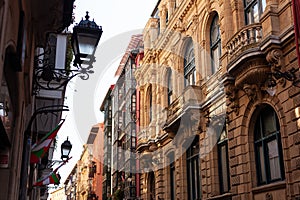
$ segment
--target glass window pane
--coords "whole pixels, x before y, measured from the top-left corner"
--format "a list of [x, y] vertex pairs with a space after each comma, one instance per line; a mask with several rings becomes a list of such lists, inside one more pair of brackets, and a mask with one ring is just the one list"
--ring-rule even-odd
[[252, 24], [253, 22], [252, 18], [252, 14], [251, 10], [248, 10], [246, 14], [247, 18], [247, 24]]
[[272, 140], [272, 141], [267, 143], [268, 149], [269, 160], [270, 170], [271, 180], [273, 180], [281, 178], [280, 169], [280, 161], [279, 156], [278, 145], [277, 140]]
[[263, 148], [264, 147], [260, 146], [258, 148], [259, 155], [260, 167], [260, 182], [266, 182], [266, 170], [265, 166], [264, 153]]
[[220, 158], [221, 156], [221, 165], [222, 163], [221, 167], [222, 175], [221, 173], [222, 179], [222, 184], [223, 192], [225, 192], [229, 191], [228, 174], [228, 166], [227, 153], [227, 149], [226, 145], [222, 145], [221, 149], [221, 153]]
[[258, 4], [256, 3], [253, 7], [253, 15], [254, 23], [260, 22], [259, 21], [259, 15]]
[[266, 113], [265, 111], [262, 115], [263, 128], [263, 132], [264, 136], [270, 135], [271, 134], [277, 131], [276, 121], [275, 117], [274, 113], [275, 115], [274, 111], [270, 110], [271, 109], [266, 109]]
[[198, 155], [199, 151], [199, 143], [196, 139], [187, 151], [187, 172], [188, 178], [187, 176], [188, 181], [188, 185], [187, 186], [189, 198], [190, 200], [199, 199], [200, 199], [201, 195], [201, 180], [199, 168], [199, 163], [198, 159], [199, 159]]
[[184, 74], [185, 82], [184, 80], [185, 86], [186, 86], [194, 84], [194, 80], [192, 79], [191, 75], [195, 69], [194, 52], [193, 45], [192, 41], [190, 41], [186, 49], [185, 55], [184, 58]]
[[216, 72], [219, 66], [219, 50], [220, 49], [216, 48], [211, 51], [213, 51], [212, 55], [213, 57], [212, 56], [213, 62], [213, 72]]
[[261, 0], [262, 2], [262, 11], [263, 13], [266, 7], [266, 0]]

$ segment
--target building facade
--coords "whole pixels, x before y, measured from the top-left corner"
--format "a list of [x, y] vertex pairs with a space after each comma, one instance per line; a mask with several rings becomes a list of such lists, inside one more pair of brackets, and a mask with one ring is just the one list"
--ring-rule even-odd
[[65, 188], [63, 187], [61, 187], [59, 188], [54, 191], [50, 193], [50, 200], [66, 200]]
[[[61, 2], [57, 1], [51, 1], [44, 3], [36, 1], [8, 1], [4, 0], [0, 2], [0, 52], [1, 56], [0, 63], [0, 79], [1, 83], [0, 90], [0, 115], [1, 119], [0, 128], [0, 177], [2, 181], [6, 183], [0, 189], [0, 199], [39, 199], [40, 192], [32, 192], [32, 181], [28, 173], [29, 155], [31, 145], [35, 138], [36, 134], [43, 130], [32, 129], [33, 122], [31, 120], [37, 108], [40, 108], [40, 104], [44, 99], [45, 95], [35, 96], [33, 91], [34, 85], [35, 51], [37, 47], [45, 47], [47, 42], [47, 35], [51, 32], [60, 32], [70, 25], [72, 19], [73, 1], [71, 0]], [[53, 124], [47, 124], [50, 129]], [[55, 99], [59, 101], [62, 99]], [[57, 119], [53, 119], [53, 122]]]
[[75, 164], [72, 170], [66, 179], [64, 183], [64, 189], [66, 197], [67, 200], [72, 200], [76, 199], [77, 179], [77, 164]]
[[110, 198], [112, 195], [111, 185], [112, 185], [111, 179], [111, 175], [112, 167], [111, 169], [112, 159], [112, 108], [111, 93], [115, 85], [111, 85], [104, 99], [100, 108], [100, 111], [102, 111], [104, 115], [104, 137], [103, 158], [103, 164], [102, 162], [103, 168], [103, 182], [102, 187], [103, 185], [102, 194], [102, 200], [106, 200]]
[[[103, 130], [104, 126], [103, 123], [100, 123], [94, 126], [93, 126], [91, 130], [88, 138], [86, 144], [84, 144], [83, 151], [81, 155], [80, 159], [77, 163], [76, 172], [76, 194], [73, 199], [92, 200], [102, 199], [102, 189], [103, 177], [102, 179], [103, 167], [102, 165], [103, 161], [103, 138], [104, 140]], [[74, 173], [70, 173], [69, 178], [74, 177]]]
[[141, 173], [140, 182], [141, 198], [145, 200], [160, 199], [234, 199], [300, 199], [299, 182], [299, 95], [300, 91], [298, 82], [293, 80], [299, 73], [295, 43], [292, 0], [249, 0], [245, 1], [235, 0], [227, 1], [159, 0], [143, 32], [144, 44], [144, 57], [140, 66], [135, 72], [140, 98], [139, 114], [140, 124], [138, 134], [137, 151], [139, 155]]
[[116, 73], [119, 77], [112, 91], [112, 100], [113, 106], [112, 110], [113, 122], [113, 134], [112, 141], [113, 147], [112, 178], [113, 176], [112, 183], [113, 194], [116, 198], [135, 199], [138, 195], [137, 188], [139, 181], [137, 174], [136, 151], [137, 138], [136, 135], [136, 113], [137, 111], [136, 106], [137, 102], [136, 89], [136, 83], [134, 75], [136, 68], [136, 58], [143, 50], [142, 35], [133, 35], [125, 53], [121, 60], [119, 67]]

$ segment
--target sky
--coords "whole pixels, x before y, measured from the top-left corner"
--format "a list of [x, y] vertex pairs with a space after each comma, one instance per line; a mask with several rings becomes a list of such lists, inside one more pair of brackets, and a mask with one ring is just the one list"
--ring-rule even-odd
[[141, 33], [155, 7], [157, 0], [111, 0], [107, 1], [93, 0], [77, 0], [73, 3], [76, 7], [73, 11], [75, 15], [75, 23], [79, 23], [82, 18], [86, 15], [86, 11], [89, 11], [90, 20], [94, 20], [98, 25], [102, 26], [103, 32], [95, 55], [97, 60], [93, 65], [95, 73], [90, 75], [89, 80], [82, 80], [78, 77], [74, 80], [70, 81], [67, 87], [65, 105], [69, 106], [70, 112], [63, 113], [63, 117], [67, 119], [58, 134], [58, 147], [54, 154], [54, 161], [60, 158], [60, 145], [68, 137], [73, 146], [71, 153], [72, 159], [64, 166], [58, 170], [62, 178], [60, 183], [63, 183], [73, 168], [75, 164], [80, 158], [83, 149], [82, 146], [86, 141], [91, 128], [96, 124], [103, 121], [103, 115], [99, 109], [107, 92], [109, 87], [116, 81], [114, 74], [117, 68], [121, 58], [130, 40], [131, 35]]

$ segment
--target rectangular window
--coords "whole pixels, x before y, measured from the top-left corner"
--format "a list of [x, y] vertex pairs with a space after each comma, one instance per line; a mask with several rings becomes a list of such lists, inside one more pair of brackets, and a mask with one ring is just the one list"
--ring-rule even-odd
[[228, 143], [227, 130], [228, 129], [224, 128], [220, 135], [218, 143], [218, 155], [219, 173], [220, 189], [220, 193], [222, 194], [230, 191], [230, 178], [229, 169], [228, 150]]
[[170, 165], [170, 184], [171, 200], [175, 200], [176, 195], [175, 180], [176, 180], [175, 175], [175, 164], [173, 161]]
[[220, 149], [220, 164], [221, 180], [221, 193], [224, 193], [229, 191], [229, 177], [228, 160], [228, 156], [227, 145], [222, 145]]

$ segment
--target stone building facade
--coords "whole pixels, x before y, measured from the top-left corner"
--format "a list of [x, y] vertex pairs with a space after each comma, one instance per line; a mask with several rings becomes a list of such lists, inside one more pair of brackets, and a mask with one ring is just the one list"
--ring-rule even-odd
[[139, 155], [141, 171], [140, 184], [141, 198], [145, 200], [160, 199], [236, 199], [300, 199], [300, 194], [299, 109], [299, 82], [295, 81], [299, 76], [294, 32], [292, 6], [292, 0], [233, 0], [207, 1], [185, 0], [159, 0], [143, 32], [144, 42], [144, 57], [141, 65], [135, 72], [140, 98], [140, 125], [138, 133], [137, 151]]
[[[33, 129], [31, 125], [41, 123], [38, 120], [34, 121], [34, 114], [38, 108], [50, 105], [43, 98], [50, 94], [47, 92], [40, 95], [34, 95], [33, 89], [35, 86], [34, 80], [35, 56], [35, 51], [37, 47], [45, 47], [47, 42], [47, 35], [51, 32], [59, 33], [71, 24], [72, 17], [73, 5], [74, 1], [70, 0], [64, 1], [48, 1], [46, 2], [34, 1], [0, 0], [0, 7], [0, 92], [0, 178], [3, 183], [0, 189], [0, 199], [40, 199], [42, 195], [39, 189], [32, 190], [32, 184], [35, 179], [29, 175], [29, 152], [32, 144], [42, 131], [50, 131], [54, 123], [60, 120], [60, 112], [57, 119], [51, 118], [49, 124], [43, 124], [45, 129], [41, 130]], [[47, 98], [47, 100], [61, 103], [63, 98], [63, 91], [58, 91], [60, 98]], [[37, 171], [38, 167], [33, 165], [32, 168]]]
[[137, 70], [136, 57], [143, 52], [143, 47], [142, 34], [132, 36], [125, 53], [122, 58], [116, 73], [119, 77], [111, 93], [112, 103], [113, 107], [112, 108], [113, 132], [112, 137], [113, 152], [112, 163], [112, 184], [113, 196], [120, 198], [124, 197], [126, 199], [135, 199], [139, 193], [137, 193], [137, 188], [139, 184], [139, 178], [137, 174], [136, 151], [137, 138], [136, 131], [136, 116], [137, 108], [136, 81], [133, 73]]

